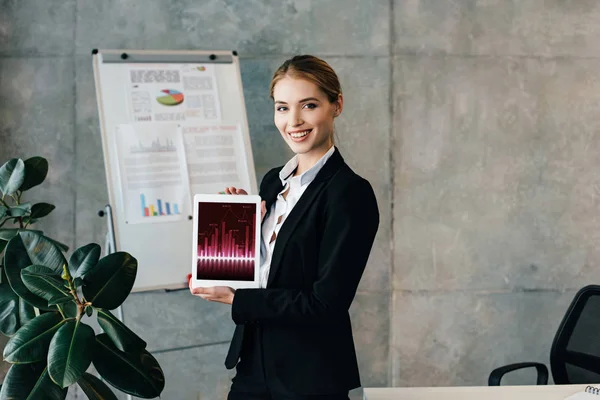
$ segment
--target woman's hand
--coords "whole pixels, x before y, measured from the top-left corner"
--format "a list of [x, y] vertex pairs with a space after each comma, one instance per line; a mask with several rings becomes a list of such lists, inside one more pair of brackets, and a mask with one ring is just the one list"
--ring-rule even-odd
[[203, 288], [192, 288], [191, 279], [191, 273], [188, 276], [188, 283], [190, 291], [193, 295], [200, 297], [208, 301], [220, 302], [222, 303], [232, 305], [235, 293], [235, 290], [230, 287], [223, 286], [219, 286]]
[[198, 288], [191, 289], [191, 293], [204, 299], [209, 301], [218, 302], [231, 305], [233, 301], [235, 293], [235, 290], [230, 287], [222, 286], [214, 286], [216, 287]]
[[232, 186], [230, 187], [225, 188], [225, 194], [230, 194], [245, 195], [249, 194], [243, 189], [238, 189]]
[[[239, 189], [232, 186], [230, 187], [225, 188], [224, 194], [237, 195], [247, 195], [248, 193], [243, 189]], [[261, 221], [263, 220], [266, 214], [266, 202], [263, 200], [261, 203]]]

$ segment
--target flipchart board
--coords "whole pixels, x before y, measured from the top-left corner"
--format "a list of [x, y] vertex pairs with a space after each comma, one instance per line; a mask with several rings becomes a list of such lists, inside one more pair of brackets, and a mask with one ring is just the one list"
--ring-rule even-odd
[[251, 194], [257, 194], [256, 178], [251, 148], [238, 58], [235, 51], [156, 51], [134, 50], [93, 50], [93, 66], [108, 192], [116, 250], [128, 252], [138, 260], [138, 271], [133, 291], [182, 288], [187, 286], [186, 275], [191, 272], [192, 254], [192, 198], [195, 193], [216, 193], [228, 186], [244, 187]]

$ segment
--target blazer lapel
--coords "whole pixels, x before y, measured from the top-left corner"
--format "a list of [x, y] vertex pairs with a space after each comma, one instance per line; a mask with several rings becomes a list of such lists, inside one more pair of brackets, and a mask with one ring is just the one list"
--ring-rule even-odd
[[[336, 148], [329, 160], [325, 164], [314, 179], [309, 185], [285, 220], [278, 234], [273, 252], [268, 279], [267, 288], [271, 285], [280, 266], [281, 260], [286, 244], [293, 233], [297, 225], [313, 203], [319, 193], [327, 182], [339, 169], [344, 163], [342, 156]], [[276, 197], [281, 189], [275, 193]]]

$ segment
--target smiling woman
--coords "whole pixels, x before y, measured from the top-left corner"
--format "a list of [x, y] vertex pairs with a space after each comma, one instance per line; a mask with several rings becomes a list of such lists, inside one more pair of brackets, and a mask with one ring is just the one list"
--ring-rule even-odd
[[[298, 56], [286, 61], [275, 73], [270, 88], [274, 106], [274, 121], [283, 139], [296, 155], [286, 165], [268, 171], [259, 187], [264, 206], [261, 235], [260, 289], [234, 289], [227, 287], [191, 288], [192, 293], [204, 299], [232, 305], [232, 316], [236, 328], [225, 363], [227, 368], [237, 368], [228, 399], [348, 400], [348, 391], [361, 385], [348, 310], [353, 300], [369, 256], [379, 222], [379, 211], [371, 184], [350, 169], [334, 144], [334, 120], [343, 110], [342, 91], [336, 74], [326, 62], [313, 56]], [[248, 193], [243, 189], [228, 186], [224, 192], [229, 195], [243, 195]]]
[[294, 153], [300, 154], [298, 170], [302, 173], [319, 160], [334, 144], [334, 120], [343, 110], [343, 98], [339, 81], [335, 73], [327, 63], [315, 57], [309, 56], [299, 56], [285, 62], [276, 72], [272, 81], [270, 91], [275, 106], [274, 121], [282, 136]]

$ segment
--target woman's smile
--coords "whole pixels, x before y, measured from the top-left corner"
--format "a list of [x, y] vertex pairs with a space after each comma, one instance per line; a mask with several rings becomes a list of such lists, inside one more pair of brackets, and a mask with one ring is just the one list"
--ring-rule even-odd
[[304, 140], [305, 140], [312, 131], [312, 129], [303, 129], [305, 130], [300, 130], [288, 131], [288, 133], [291, 137], [294, 142], [300, 142]]

